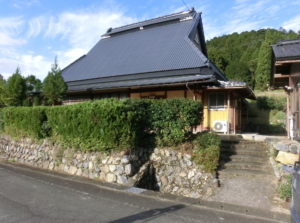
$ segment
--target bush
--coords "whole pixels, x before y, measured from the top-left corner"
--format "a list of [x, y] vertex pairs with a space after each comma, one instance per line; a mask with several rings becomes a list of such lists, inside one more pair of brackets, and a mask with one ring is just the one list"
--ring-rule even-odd
[[260, 96], [258, 97], [257, 98], [257, 104], [258, 108], [263, 109], [272, 109], [281, 111], [285, 110], [286, 106], [286, 98], [284, 97], [277, 97], [273, 96], [269, 97], [264, 96]]
[[47, 119], [45, 112], [46, 108], [44, 107], [8, 107], [3, 109], [4, 114], [5, 132], [14, 137], [20, 137], [27, 136], [32, 138], [37, 139], [43, 138], [42, 129], [42, 125]]
[[171, 100], [151, 100], [150, 107], [149, 105], [148, 115], [150, 123], [151, 124], [150, 129], [154, 131], [157, 137], [157, 140], [160, 146], [172, 146], [177, 145], [189, 139], [192, 128], [192, 126], [199, 125], [202, 120], [202, 112], [203, 108], [201, 103], [196, 101], [183, 99], [175, 99]]
[[220, 149], [221, 141], [217, 134], [214, 132], [211, 133], [207, 131], [203, 131], [205, 132], [198, 133], [193, 141], [194, 148], [193, 151], [193, 159], [196, 163], [204, 166], [204, 170], [208, 172], [213, 172], [217, 169], [220, 153]]
[[3, 132], [4, 130], [4, 113], [2, 108], [0, 108], [0, 132]]
[[79, 147], [85, 150], [100, 150], [105, 151], [120, 148], [131, 148], [142, 145], [147, 146], [145, 142], [149, 142], [151, 137], [155, 136], [160, 145], [170, 146], [178, 144], [188, 138], [192, 125], [200, 124], [202, 117], [202, 103], [194, 101], [182, 99], [164, 100], [134, 99], [128, 99], [121, 101], [114, 99], [105, 99], [103, 100], [86, 102], [68, 106], [58, 106], [47, 109], [48, 120], [53, 131], [74, 146]]
[[5, 123], [5, 130], [9, 135], [21, 137], [26, 136], [38, 139], [47, 137], [52, 134], [61, 143], [75, 148], [80, 150], [93, 150], [108, 151], [116, 149], [129, 148], [133, 148], [138, 146], [151, 147], [156, 143], [160, 145], [169, 146], [173, 146], [186, 141], [191, 137], [191, 127], [200, 124], [202, 117], [202, 106], [201, 102], [183, 99], [162, 100], [136, 99], [128, 99], [121, 101], [114, 99], [102, 99], [104, 100], [91, 101], [65, 106], [41, 107], [12, 107], [4, 109]]

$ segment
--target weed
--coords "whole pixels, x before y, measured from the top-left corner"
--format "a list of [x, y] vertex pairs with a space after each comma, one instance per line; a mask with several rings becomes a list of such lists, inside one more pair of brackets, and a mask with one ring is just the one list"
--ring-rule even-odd
[[281, 182], [280, 181], [277, 185], [276, 192], [279, 194], [280, 198], [287, 201], [288, 200], [292, 197], [292, 183], [293, 175], [291, 174], [292, 175], [287, 175], [282, 177]]

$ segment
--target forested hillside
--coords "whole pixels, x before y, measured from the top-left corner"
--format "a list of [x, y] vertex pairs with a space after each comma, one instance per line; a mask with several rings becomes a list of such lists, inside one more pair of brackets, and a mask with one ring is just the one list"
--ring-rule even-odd
[[300, 38], [300, 31], [297, 33], [291, 30], [288, 32], [281, 28], [279, 30], [271, 29], [261, 29], [257, 31], [253, 30], [249, 32], [235, 33], [228, 35], [224, 35], [220, 37], [216, 37], [208, 41], [207, 42], [208, 56], [210, 60], [214, 62], [221, 71], [225, 73], [226, 77], [231, 80], [240, 81], [245, 81], [252, 88], [258, 90], [264, 90], [268, 87], [271, 71], [271, 53], [272, 53], [270, 45], [275, 44], [278, 40], [282, 40]]

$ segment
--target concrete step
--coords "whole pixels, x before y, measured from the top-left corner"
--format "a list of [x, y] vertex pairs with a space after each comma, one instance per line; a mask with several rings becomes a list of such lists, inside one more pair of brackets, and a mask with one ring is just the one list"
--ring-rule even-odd
[[221, 140], [221, 143], [224, 144], [233, 144], [246, 145], [259, 144], [257, 145], [261, 144], [265, 144], [264, 143], [260, 141], [244, 140], [235, 140], [237, 141], [229, 140]]
[[223, 163], [222, 167], [226, 169], [241, 169], [258, 170], [271, 171], [271, 169], [269, 165], [269, 163], [254, 162], [240, 161], [229, 161], [231, 162]]
[[[263, 156], [249, 155], [231, 155], [231, 156], [227, 158], [227, 160], [232, 161], [240, 161], [257, 162], [264, 162], [268, 163], [268, 161], [267, 156]], [[226, 162], [226, 158], [224, 157], [220, 157], [221, 161], [223, 158]]]
[[221, 149], [221, 153], [225, 155], [227, 154], [228, 155], [251, 155], [262, 156], [266, 156], [267, 158], [267, 152], [265, 150], [249, 149]]
[[262, 150], [266, 150], [265, 146], [262, 144], [249, 144], [245, 145], [235, 144], [221, 144], [221, 148], [225, 148], [238, 149], [251, 149]]
[[220, 171], [218, 171], [218, 173], [220, 178], [228, 178], [241, 176], [243, 177], [247, 177], [264, 178], [273, 178], [275, 177], [272, 171], [257, 170], [239, 169], [224, 169]]

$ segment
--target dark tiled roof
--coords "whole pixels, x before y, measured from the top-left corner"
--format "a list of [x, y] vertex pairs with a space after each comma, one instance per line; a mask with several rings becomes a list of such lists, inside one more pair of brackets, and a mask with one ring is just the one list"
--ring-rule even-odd
[[[190, 35], [196, 28], [201, 20], [201, 14], [190, 11], [187, 12], [193, 16], [189, 19], [181, 21], [177, 18], [183, 18], [180, 13], [151, 20], [123, 27], [122, 31], [130, 29], [136, 26], [148, 24], [151, 28], [130, 32], [115, 34], [108, 38], [104, 38], [99, 41], [86, 56], [75, 62], [69, 66], [62, 70], [62, 76], [67, 83], [77, 81], [121, 76], [126, 75], [151, 73], [163, 71], [171, 71], [205, 67], [209, 67], [208, 59], [195, 44], [191, 39]], [[172, 18], [176, 18], [174, 23], [168, 22]], [[205, 44], [204, 36], [200, 35]], [[155, 22], [159, 22], [159, 25], [155, 26]], [[167, 21], [167, 23], [162, 22]]]
[[178, 20], [186, 18], [192, 16], [192, 17], [195, 16], [196, 13], [193, 8], [189, 11], [188, 11], [177, 13], [152, 19], [143, 21], [141, 22], [135, 23], [128, 25], [112, 29], [102, 36], [108, 36], [113, 34], [122, 32], [126, 31], [131, 30], [142, 27], [145, 28], [148, 26], [155, 24], [163, 23], [174, 20]]
[[300, 39], [294, 39], [292, 40], [286, 40], [278, 41], [277, 44], [271, 45], [272, 48], [276, 58], [276, 60], [287, 60], [300, 59]]
[[102, 83], [91, 84], [85, 85], [69, 86], [68, 90], [69, 92], [76, 91], [84, 91], [89, 90], [106, 89], [127, 88], [133, 87], [154, 86], [173, 85], [178, 84], [183, 83], [181, 84], [188, 83], [199, 82], [205, 81], [210, 82], [214, 82], [215, 80], [214, 76], [212, 75], [192, 75], [190, 76], [169, 77], [165, 78], [145, 79], [144, 79], [133, 81], [112, 82]]

